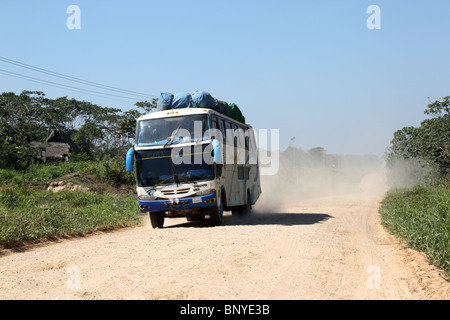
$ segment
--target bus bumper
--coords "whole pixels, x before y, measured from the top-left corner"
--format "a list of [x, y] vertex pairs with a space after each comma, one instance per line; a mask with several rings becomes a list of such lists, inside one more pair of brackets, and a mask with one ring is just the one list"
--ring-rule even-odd
[[141, 212], [151, 212], [168, 211], [172, 211], [194, 209], [209, 207], [213, 206], [217, 206], [217, 199], [216, 192], [208, 195], [192, 197], [188, 198], [160, 200], [153, 200], [145, 201], [139, 200], [139, 208]]

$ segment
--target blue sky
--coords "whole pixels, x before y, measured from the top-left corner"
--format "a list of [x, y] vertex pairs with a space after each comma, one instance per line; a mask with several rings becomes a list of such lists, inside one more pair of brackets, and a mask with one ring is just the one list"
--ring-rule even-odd
[[[295, 135], [295, 145], [305, 150], [320, 146], [330, 153], [383, 154], [395, 131], [405, 126], [416, 126], [427, 117], [422, 113], [430, 101], [450, 94], [450, 1], [362, 1], [258, 1], [254, 0], [200, 1], [63, 1], [0, 1], [0, 56], [75, 77], [107, 85], [157, 96], [162, 92], [191, 92], [197, 89], [209, 91], [216, 98], [238, 104], [250, 124], [257, 129], [280, 129], [280, 147], [283, 151]], [[19, 93], [23, 90], [42, 90], [51, 98], [66, 96], [124, 110], [133, 107], [133, 100], [108, 98], [60, 88], [0, 74], [0, 90]], [[49, 76], [0, 61], [0, 69], [24, 75], [97, 91], [101, 90]], [[81, 12], [81, 30], [69, 30], [66, 25], [68, 5], [79, 5]], [[372, 4], [381, 8], [381, 30], [369, 30], [365, 24], [369, 16], [365, 11]]]

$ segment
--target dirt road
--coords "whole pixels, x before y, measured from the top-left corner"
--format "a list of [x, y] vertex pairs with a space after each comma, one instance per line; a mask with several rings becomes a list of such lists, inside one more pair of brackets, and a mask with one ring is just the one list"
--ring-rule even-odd
[[411, 250], [405, 250], [398, 240], [388, 234], [380, 225], [377, 209], [384, 191], [383, 178], [373, 173], [363, 179], [359, 193], [299, 201], [276, 210], [268, 209], [270, 192], [253, 215], [240, 219], [227, 214], [221, 227], [210, 227], [204, 222], [189, 223], [183, 218], [166, 220], [165, 229], [151, 229], [147, 217], [144, 226], [20, 248], [15, 251], [0, 251], [0, 299], [286, 299], [449, 299], [449, 285], [434, 267], [428, 265], [424, 256]]

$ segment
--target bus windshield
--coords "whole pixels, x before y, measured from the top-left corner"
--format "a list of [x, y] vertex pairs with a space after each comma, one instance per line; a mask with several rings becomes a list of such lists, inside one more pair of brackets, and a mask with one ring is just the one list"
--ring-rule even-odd
[[[190, 142], [202, 137], [204, 132], [208, 129], [207, 115], [193, 115], [191, 116], [184, 116], [164, 118], [157, 119], [143, 120], [138, 122], [137, 135], [137, 145], [165, 145], [169, 142], [172, 144], [183, 142]], [[199, 128], [199, 132], [194, 132], [194, 128]]]
[[[174, 164], [171, 157], [172, 153], [172, 148], [154, 150], [136, 151], [135, 155], [136, 159], [136, 166], [137, 182], [139, 187], [147, 187], [159, 185], [169, 185], [169, 184], [206, 180], [210, 180], [214, 179], [214, 174], [213, 165], [205, 163], [202, 156], [197, 157], [198, 153], [194, 152], [195, 147], [191, 146], [191, 154], [184, 159], [190, 158], [190, 161], [185, 161], [179, 164]], [[207, 144], [201, 146], [204, 153]]]

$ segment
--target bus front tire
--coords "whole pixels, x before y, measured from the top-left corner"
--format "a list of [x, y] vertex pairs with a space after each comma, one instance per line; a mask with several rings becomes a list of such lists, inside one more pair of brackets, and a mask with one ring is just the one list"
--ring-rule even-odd
[[224, 205], [223, 200], [222, 198], [219, 205], [212, 208], [211, 207], [210, 216], [210, 221], [213, 226], [219, 226], [222, 224], [223, 220], [223, 211]]
[[165, 212], [151, 212], [149, 213], [150, 219], [150, 221], [153, 228], [162, 228], [164, 223], [165, 216]]

